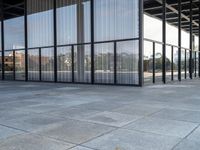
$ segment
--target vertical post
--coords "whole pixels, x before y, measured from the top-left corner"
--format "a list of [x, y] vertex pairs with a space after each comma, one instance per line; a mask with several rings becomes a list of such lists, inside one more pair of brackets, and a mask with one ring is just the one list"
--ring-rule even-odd
[[181, 35], [182, 37], [181, 30], [182, 20], [181, 16], [182, 10], [182, 4], [181, 6], [182, 0], [178, 0], [178, 48], [179, 46], [178, 51], [178, 80], [181, 81], [181, 49], [182, 45], [181, 42], [182, 44], [181, 39]]
[[[198, 52], [198, 57], [199, 55], [198, 60], [198, 75], [200, 78], [200, 25], [199, 28], [199, 36], [198, 41], [199, 39]], [[200, 22], [200, 3], [199, 5], [199, 24]]]
[[143, 0], [139, 0], [139, 86], [143, 86], [144, 84], [144, 70], [143, 61], [144, 45], [144, 33], [143, 35], [144, 30], [143, 25], [144, 27], [143, 20]]
[[15, 55], [15, 50], [13, 50], [13, 80], [17, 79], [16, 78], [15, 74], [16, 70]]
[[4, 12], [3, 8], [4, 10], [3, 5], [4, 1], [2, 0], [1, 3], [2, 1], [1, 8], [1, 40], [2, 50], [1, 48], [2, 52], [1, 50], [2, 54], [2, 80], [6, 79], [5, 78], [5, 72], [4, 63], [5, 65], [4, 61], [5, 63], [4, 56]]
[[117, 84], [117, 42], [114, 42], [114, 84]]
[[153, 83], [155, 83], [155, 42], [153, 42], [153, 68], [152, 66], [153, 70]]
[[187, 50], [185, 48], [185, 79], [187, 79]]
[[41, 53], [41, 48], [39, 48], [39, 81], [42, 81], [42, 76], [41, 72], [42, 70], [41, 66], [42, 62]]
[[192, 4], [192, 0], [190, 0], [190, 51], [189, 66], [189, 73], [190, 79], [194, 78], [192, 77], [193, 71], [193, 66], [194, 68], [193, 63], [192, 55], [193, 49], [193, 13], [192, 8], [193, 8]]
[[28, 81], [28, 35], [27, 20], [28, 22], [27, 17], [27, 0], [24, 0], [24, 32], [25, 36], [24, 34], [25, 39], [24, 37], [25, 41], [25, 81]]
[[173, 61], [174, 57], [173, 55], [174, 53], [174, 47], [172, 45], [171, 50], [171, 79], [173, 82], [174, 78], [174, 59]]
[[194, 63], [195, 74], [195, 78], [197, 74], [197, 69], [196, 62], [197, 64], [196, 57], [197, 59], [196, 55], [197, 57], [196, 52], [195, 50], [195, 54], [194, 58], [195, 60], [194, 61], [195, 65]]
[[72, 66], [72, 83], [74, 83], [75, 79], [74, 81], [75, 77], [74, 79], [74, 45], [72, 45], [71, 50], [72, 56], [71, 54]]
[[57, 10], [56, 0], [53, 0], [53, 17], [54, 31], [54, 81], [57, 82], [57, 13], [56, 8]]
[[94, 63], [94, 0], [91, 0], [91, 9], [90, 7], [91, 11], [90, 9], [91, 13], [90, 11], [91, 17], [90, 15], [91, 19], [90, 17], [91, 21], [90, 19], [91, 23], [91, 83], [94, 84], [94, 79], [95, 81], [94, 76], [94, 68], [95, 70]]
[[166, 0], [162, 0], [163, 17], [162, 19], [163, 23], [162, 24], [163, 38], [163, 47], [162, 54], [163, 52], [162, 65], [162, 77], [163, 83], [166, 83]]

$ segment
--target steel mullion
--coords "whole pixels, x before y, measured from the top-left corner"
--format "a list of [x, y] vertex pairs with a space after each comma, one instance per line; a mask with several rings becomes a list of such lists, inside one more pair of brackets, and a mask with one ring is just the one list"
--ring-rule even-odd
[[152, 66], [153, 72], [152, 70], [153, 76], [153, 83], [155, 83], [155, 42], [153, 42], [153, 68]]
[[179, 16], [178, 23], [178, 47], [179, 45], [178, 52], [178, 80], [181, 81], [181, 48], [182, 44], [181, 37], [182, 36], [181, 31], [182, 19], [181, 15], [182, 9], [182, 4], [181, 6], [182, 0], [178, 0], [178, 18]]
[[162, 62], [162, 77], [163, 83], [166, 83], [166, 0], [162, 0], [162, 6], [163, 12], [162, 25], [163, 39], [163, 47], [162, 51], [163, 55]]
[[174, 53], [174, 47], [172, 45], [171, 50], [171, 79], [173, 82], [174, 78], [174, 59], [173, 61], [174, 57], [173, 55]]
[[75, 69], [74, 64], [74, 45], [71, 46], [71, 50], [72, 56], [71, 54], [72, 66], [72, 83], [76, 82], [75, 81], [74, 72], [74, 67]]

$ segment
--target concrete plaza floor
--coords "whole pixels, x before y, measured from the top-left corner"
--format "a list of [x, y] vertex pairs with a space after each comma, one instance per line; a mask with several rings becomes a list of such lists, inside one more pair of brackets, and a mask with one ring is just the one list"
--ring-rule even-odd
[[0, 81], [0, 150], [94, 150], [200, 150], [200, 80], [190, 80], [176, 84], [176, 83], [164, 85], [151, 85], [143, 88], [114, 86], [82, 85], [61, 84], [49, 83], [4, 82]]

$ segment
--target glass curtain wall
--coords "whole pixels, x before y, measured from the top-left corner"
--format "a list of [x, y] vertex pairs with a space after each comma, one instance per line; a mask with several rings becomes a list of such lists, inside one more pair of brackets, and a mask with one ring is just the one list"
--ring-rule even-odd
[[13, 18], [5, 20], [4, 21], [4, 43], [5, 47], [4, 48], [5, 52], [4, 63], [5, 75], [5, 79], [10, 80], [25, 80], [25, 72], [24, 55], [25, 49], [24, 51], [25, 46], [24, 33], [24, 16], [21, 17]]
[[[30, 80], [38, 80], [38, 75], [40, 76], [39, 78], [43, 81], [54, 81], [54, 66], [53, 68], [54, 61], [53, 56], [54, 58], [53, 48], [45, 48], [46, 47], [52, 46], [53, 47], [54, 43], [54, 39], [53, 12], [53, 0], [27, 0], [27, 15], [28, 13], [27, 19], [28, 41], [28, 53], [29, 63], [33, 63], [28, 65], [28, 75]], [[40, 58], [41, 57], [41, 68], [41, 73], [39, 69], [40, 65], [38, 68], [38, 62], [34, 62]], [[41, 50], [41, 56], [39, 54], [37, 47], [43, 48]], [[33, 65], [36, 64], [36, 66]]]
[[[59, 56], [57, 61], [58, 67], [58, 80], [61, 82], [71, 82], [72, 80], [72, 64], [74, 63], [75, 64], [74, 69], [75, 67], [74, 74], [75, 82], [85, 82], [89, 83], [91, 82], [90, 78], [91, 74], [91, 61], [90, 63], [91, 57], [91, 50], [90, 46], [83, 44], [86, 43], [90, 43], [91, 41], [91, 21], [90, 23], [91, 17], [90, 11], [91, 4], [90, 0], [57, 0], [57, 45], [65, 45], [74, 44], [74, 61], [73, 63], [72, 61], [71, 48], [58, 48], [59, 55], [60, 55], [62, 55], [62, 58]], [[75, 45], [80, 44], [77, 46]]]
[[[139, 1], [137, 0], [94, 0], [94, 38], [95, 42], [104, 41], [117, 40], [122, 39], [139, 38]], [[95, 44], [94, 48], [94, 52], [95, 56], [94, 59], [95, 71], [94, 69], [95, 75], [95, 83], [109, 83], [114, 84], [114, 67], [117, 68], [116, 72], [117, 80], [118, 84], [138, 84], [138, 48], [138, 41], [131, 41], [130, 47], [123, 47], [124, 43], [117, 43], [116, 49], [118, 58], [116, 63], [118, 66], [116, 67], [114, 61], [114, 43], [107, 43]], [[128, 54], [132, 54], [132, 58], [128, 58], [131, 62], [130, 66], [125, 65], [123, 61]], [[130, 83], [127, 82], [130, 81]]]

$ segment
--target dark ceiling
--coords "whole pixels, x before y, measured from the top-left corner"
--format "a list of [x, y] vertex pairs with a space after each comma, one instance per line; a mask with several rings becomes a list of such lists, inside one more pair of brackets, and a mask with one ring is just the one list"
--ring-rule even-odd
[[[163, 15], [162, 14], [162, 0], [144, 0], [144, 9], [145, 13], [152, 16], [157, 18], [162, 19]], [[167, 3], [166, 8], [166, 19], [169, 24], [176, 26], [178, 26], [178, 0], [166, 0]], [[181, 17], [182, 23], [182, 28], [187, 31], [189, 32], [190, 30], [190, 0], [182, 0], [182, 19]], [[200, 5], [199, 0], [193, 0], [192, 8], [193, 18], [193, 30], [194, 34], [198, 35], [199, 31], [199, 7]]]
[[[4, 12], [4, 19], [6, 19], [20, 16], [24, 15], [24, 0], [6, 0], [0, 0], [1, 8], [3, 8]], [[144, 12], [147, 14], [157, 18], [162, 19], [162, 0], [144, 0]], [[178, 0], [166, 0], [167, 3], [166, 8], [167, 6], [166, 12], [166, 16], [167, 22], [175, 26], [178, 26]], [[190, 0], [182, 0], [182, 28], [187, 31], [189, 31], [190, 27]], [[199, 7], [200, 3], [199, 0], [193, 0], [193, 5], [192, 3], [193, 9], [193, 32], [198, 35], [199, 23]], [[2, 2], [2, 1], [3, 1], [3, 5]]]
[[17, 17], [24, 15], [24, 0], [0, 0], [1, 1], [0, 5], [1, 3], [1, 10], [3, 7], [3, 13], [4, 11], [3, 15], [4, 19], [12, 18]]

